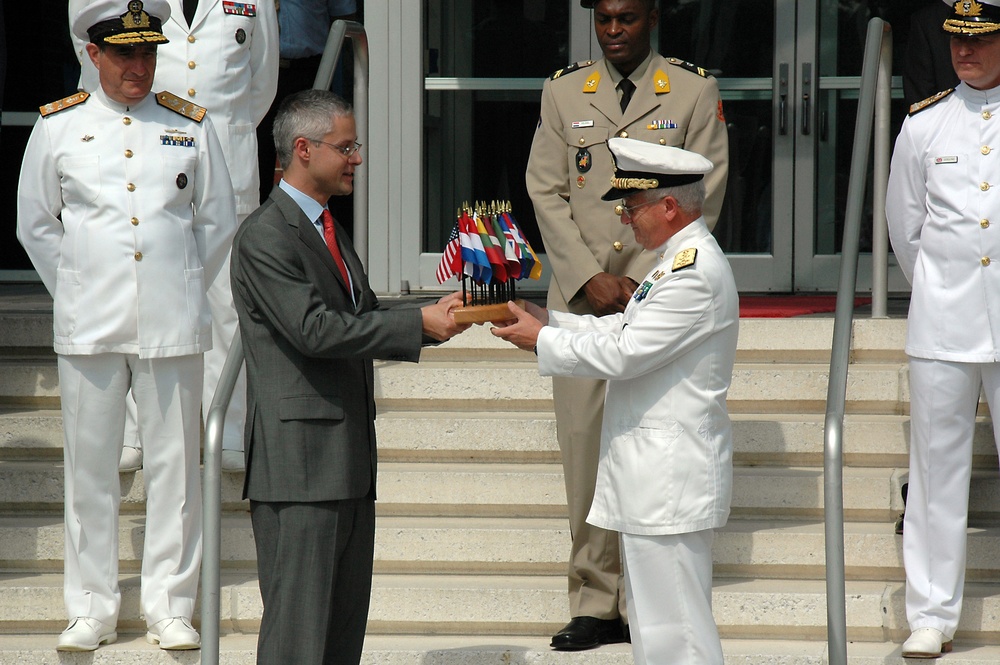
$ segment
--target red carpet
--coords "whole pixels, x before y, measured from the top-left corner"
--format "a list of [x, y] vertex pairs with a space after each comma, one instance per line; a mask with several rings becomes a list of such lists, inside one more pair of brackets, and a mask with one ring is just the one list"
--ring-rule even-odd
[[[774, 295], [772, 296], [740, 296], [739, 312], [741, 318], [780, 318], [819, 313], [834, 312], [836, 308], [836, 295]], [[855, 302], [855, 307], [870, 304], [871, 297], [856, 297]]]

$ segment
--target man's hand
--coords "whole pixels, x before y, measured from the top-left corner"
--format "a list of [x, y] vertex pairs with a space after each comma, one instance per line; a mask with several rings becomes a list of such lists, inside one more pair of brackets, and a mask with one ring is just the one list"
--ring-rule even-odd
[[498, 324], [491, 329], [492, 334], [505, 340], [524, 350], [533, 351], [537, 343], [538, 333], [548, 321], [548, 311], [530, 302], [526, 302], [527, 311], [519, 307], [512, 302], [508, 302], [508, 308], [511, 313], [511, 319], [504, 323]]
[[583, 287], [585, 296], [596, 315], [601, 316], [623, 312], [634, 290], [634, 283], [629, 277], [619, 277], [605, 272], [594, 275]]
[[445, 341], [469, 328], [471, 324], [459, 324], [455, 322], [453, 314], [454, 309], [464, 304], [461, 292], [456, 292], [443, 297], [437, 303], [421, 308], [422, 320], [422, 333], [439, 341]]

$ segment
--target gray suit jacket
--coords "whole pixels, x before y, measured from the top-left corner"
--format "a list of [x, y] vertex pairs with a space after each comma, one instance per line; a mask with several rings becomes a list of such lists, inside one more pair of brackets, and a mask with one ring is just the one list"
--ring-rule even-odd
[[372, 358], [418, 361], [422, 339], [420, 310], [382, 310], [343, 227], [337, 226], [338, 242], [354, 283], [356, 306], [324, 242], [298, 205], [276, 186], [269, 199], [241, 225], [234, 242], [231, 265], [232, 289], [246, 355], [247, 375], [247, 418], [245, 430], [247, 465], [244, 498], [269, 502], [310, 502], [360, 498], [374, 490], [376, 471], [375, 409]]

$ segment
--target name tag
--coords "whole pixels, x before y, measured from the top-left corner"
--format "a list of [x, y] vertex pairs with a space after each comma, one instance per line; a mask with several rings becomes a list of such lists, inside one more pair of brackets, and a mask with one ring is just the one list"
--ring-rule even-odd
[[941, 156], [935, 158], [934, 163], [937, 164], [951, 164], [958, 163], [959, 160], [958, 156]]
[[581, 120], [579, 121], [573, 121], [571, 125], [573, 129], [585, 128], [594, 127], [594, 120]]

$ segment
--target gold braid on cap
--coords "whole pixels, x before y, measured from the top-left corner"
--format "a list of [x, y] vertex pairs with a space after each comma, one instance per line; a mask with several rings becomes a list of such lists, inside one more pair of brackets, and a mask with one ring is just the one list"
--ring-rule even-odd
[[942, 27], [944, 31], [957, 34], [973, 35], [984, 34], [1000, 30], [1000, 24], [994, 23], [963, 21], [958, 19], [947, 19]]
[[659, 187], [659, 181], [655, 179], [633, 178], [625, 178], [611, 177], [611, 187], [617, 189], [635, 189], [642, 190], [655, 189]]

